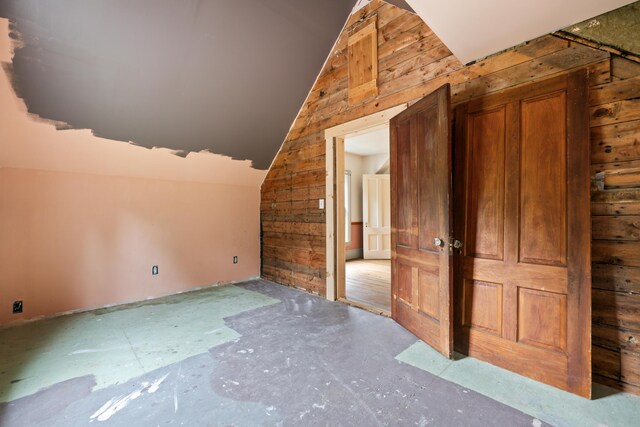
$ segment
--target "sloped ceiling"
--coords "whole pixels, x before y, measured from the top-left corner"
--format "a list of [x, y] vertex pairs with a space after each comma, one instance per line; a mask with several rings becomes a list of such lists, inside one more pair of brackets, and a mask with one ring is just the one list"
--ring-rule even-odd
[[[14, 91], [24, 102], [33, 118], [55, 123], [59, 128], [88, 129], [95, 135], [110, 140], [130, 142], [139, 146], [168, 148], [183, 156], [191, 152], [207, 151], [240, 160], [251, 160], [254, 168], [263, 170], [268, 168], [334, 43], [356, 0], [301, 1], [297, 0], [56, 0], [0, 0], [0, 18], [9, 18], [15, 57], [3, 65]], [[417, 12], [459, 58], [466, 62], [580, 21], [629, 2], [624, 0], [581, 0], [521, 2], [502, 0], [475, 1], [389, 0], [393, 4]]]
[[540, 36], [560, 29], [633, 2], [629, 0], [556, 0], [519, 1], [509, 0], [449, 0], [445, 1], [423, 0], [406, 0], [414, 10], [462, 63], [468, 63]]
[[54, 121], [61, 128], [90, 129], [95, 135], [112, 140], [129, 141], [140, 146], [170, 148], [184, 155], [205, 150], [237, 159], [252, 159], [254, 168], [268, 168], [349, 14], [356, 0], [301, 1], [297, 0], [215, 0], [209, 1], [175, 0], [1, 0], [0, 17], [9, 19], [15, 47], [13, 60], [4, 67], [18, 96], [24, 100], [29, 112], [41, 120]]

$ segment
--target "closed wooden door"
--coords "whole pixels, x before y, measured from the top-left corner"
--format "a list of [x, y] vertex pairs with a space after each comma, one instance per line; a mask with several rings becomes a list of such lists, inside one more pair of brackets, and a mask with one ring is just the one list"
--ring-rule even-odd
[[363, 175], [362, 179], [363, 185], [363, 255], [364, 259], [390, 259], [391, 255], [391, 222], [390, 185], [390, 175], [381, 174], [379, 175]]
[[451, 259], [448, 244], [451, 220], [451, 148], [450, 125], [450, 86], [445, 85], [395, 117], [391, 121], [391, 154], [392, 242], [392, 318], [447, 357], [452, 357], [452, 302]]
[[587, 397], [591, 395], [591, 313], [589, 175], [588, 100], [587, 74], [585, 70], [469, 102], [455, 108], [456, 134], [454, 183], [456, 194], [456, 237], [463, 236], [462, 263], [455, 285], [456, 300], [455, 333], [456, 350], [556, 387]]

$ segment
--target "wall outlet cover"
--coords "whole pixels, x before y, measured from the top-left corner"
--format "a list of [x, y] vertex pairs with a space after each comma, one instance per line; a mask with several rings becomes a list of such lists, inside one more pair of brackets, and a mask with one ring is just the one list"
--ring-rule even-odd
[[19, 300], [20, 301], [15, 301], [14, 300], [12, 309], [14, 314], [21, 313], [23, 312], [23, 301]]

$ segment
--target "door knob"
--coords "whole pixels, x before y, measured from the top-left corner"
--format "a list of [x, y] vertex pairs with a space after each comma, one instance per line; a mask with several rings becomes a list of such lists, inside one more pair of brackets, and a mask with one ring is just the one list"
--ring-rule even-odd
[[441, 239], [437, 237], [435, 238], [434, 239], [434, 244], [439, 247], [444, 247], [444, 241]]
[[462, 242], [456, 239], [450, 239], [453, 240], [449, 243], [449, 247], [450, 253], [454, 253], [453, 252], [454, 249], [458, 249], [461, 253], [461, 249], [463, 245], [463, 243]]

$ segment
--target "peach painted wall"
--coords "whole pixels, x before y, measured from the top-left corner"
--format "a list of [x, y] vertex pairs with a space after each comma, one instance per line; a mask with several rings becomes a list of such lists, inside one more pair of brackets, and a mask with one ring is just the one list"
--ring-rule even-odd
[[[108, 140], [94, 136], [90, 130], [57, 130], [55, 124], [29, 114], [24, 103], [14, 92], [8, 76], [0, 68], [0, 324], [45, 315], [139, 300], [221, 282], [238, 281], [259, 275], [259, 214], [260, 186], [267, 172], [253, 169], [249, 161], [239, 161], [207, 152], [191, 153], [184, 159], [165, 149], [148, 149], [124, 142]], [[0, 63], [12, 62], [14, 46], [9, 37], [8, 21], [0, 18]], [[10, 312], [13, 300], [24, 300], [24, 313], [16, 316]], [[151, 276], [151, 265], [159, 265], [159, 276]], [[231, 263], [234, 255], [240, 256], [238, 265]]]
[[[143, 299], [221, 282], [239, 280], [259, 275], [259, 188], [68, 173], [2, 168], [0, 172], [0, 266], [0, 323], [81, 308], [88, 308]], [[24, 300], [24, 316], [12, 315], [10, 309], [13, 300]], [[151, 276], [152, 265], [159, 265], [159, 275]], [[239, 263], [234, 265], [232, 261], [234, 255], [239, 255]]]

